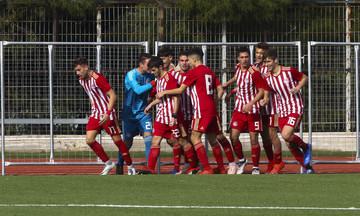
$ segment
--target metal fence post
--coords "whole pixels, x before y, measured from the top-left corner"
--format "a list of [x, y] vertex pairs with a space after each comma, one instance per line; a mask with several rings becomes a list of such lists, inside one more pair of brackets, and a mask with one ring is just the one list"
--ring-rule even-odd
[[4, 57], [3, 41], [0, 41], [0, 64], [1, 82], [1, 146], [2, 154], [1, 152], [2, 158], [2, 175], [5, 175], [5, 109], [4, 100], [5, 96], [4, 95], [5, 91], [4, 84]]
[[359, 156], [360, 151], [359, 136], [359, 98], [359, 53], [358, 55], [359, 49], [359, 45], [357, 45], [353, 48], [355, 48], [355, 64], [356, 82], [356, 160], [359, 161], [360, 159], [360, 154]]
[[54, 130], [53, 105], [53, 45], [48, 45], [49, 59], [49, 102], [50, 110], [49, 108], [50, 120], [50, 162], [54, 162]]

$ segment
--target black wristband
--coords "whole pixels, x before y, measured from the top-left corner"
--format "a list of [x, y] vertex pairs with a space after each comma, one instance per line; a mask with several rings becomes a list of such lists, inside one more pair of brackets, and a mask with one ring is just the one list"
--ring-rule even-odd
[[172, 116], [173, 118], [177, 118], [177, 114], [175, 113], [173, 113]]

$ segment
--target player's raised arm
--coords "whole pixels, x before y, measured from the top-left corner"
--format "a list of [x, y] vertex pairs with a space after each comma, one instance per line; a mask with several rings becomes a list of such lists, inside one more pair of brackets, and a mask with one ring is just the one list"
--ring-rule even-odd
[[145, 85], [140, 85], [136, 79], [135, 74], [130, 74], [129, 77], [129, 83], [131, 87], [134, 91], [138, 95], [143, 93], [151, 89], [156, 85], [156, 81], [154, 80], [153, 80], [149, 83]]

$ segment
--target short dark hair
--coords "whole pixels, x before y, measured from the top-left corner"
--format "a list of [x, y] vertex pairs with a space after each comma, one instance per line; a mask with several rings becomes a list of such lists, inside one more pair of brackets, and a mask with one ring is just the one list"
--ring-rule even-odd
[[179, 57], [182, 56], [188, 56], [188, 51], [186, 50], [184, 50], [179, 53]]
[[73, 63], [73, 65], [74, 69], [77, 65], [88, 65], [88, 61], [87, 58], [83, 57], [78, 57], [80, 58], [75, 59]]
[[257, 48], [265, 50], [265, 51], [270, 49], [270, 46], [265, 42], [261, 42], [257, 44], [256, 47]]
[[238, 53], [238, 56], [240, 53], [247, 52], [250, 56], [250, 51], [248, 47], [240, 47], [237, 53]]
[[150, 69], [154, 67], [157, 68], [161, 67], [159, 66], [164, 66], [163, 60], [159, 57], [157, 56], [153, 56], [148, 63], [148, 68], [150, 68]]
[[188, 52], [188, 56], [192, 56], [194, 55], [198, 57], [198, 59], [202, 60], [202, 59], [204, 55], [204, 54], [201, 48], [195, 47], [197, 48], [191, 48]]
[[266, 50], [264, 54], [264, 59], [269, 58], [275, 60], [277, 57], [278, 59], [277, 52], [277, 51], [273, 49], [268, 49], [270, 50]]
[[159, 57], [163, 57], [174, 56], [173, 51], [167, 46], [162, 47], [158, 52], [157, 55]]
[[144, 64], [146, 60], [151, 58], [153, 56], [151, 54], [147, 53], [141, 53], [138, 60], [138, 64], [142, 63], [143, 64]]

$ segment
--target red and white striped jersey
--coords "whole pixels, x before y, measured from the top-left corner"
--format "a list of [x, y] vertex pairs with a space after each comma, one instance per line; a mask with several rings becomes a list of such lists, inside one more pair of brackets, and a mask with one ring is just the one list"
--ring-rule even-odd
[[[241, 71], [241, 66], [237, 66], [236, 69], [235, 74], [237, 90], [234, 110], [241, 112], [244, 106], [252, 101], [256, 96], [258, 92], [258, 88], [264, 88], [264, 80], [263, 80], [259, 71], [257, 67], [253, 66], [251, 66], [245, 71]], [[261, 103], [257, 102], [252, 106], [251, 112], [249, 113], [255, 114], [259, 114], [260, 112], [260, 104]]]
[[[110, 85], [105, 77], [99, 73], [92, 71], [91, 77], [87, 80], [83, 79], [80, 76], [79, 80], [80, 84], [84, 89], [88, 95], [91, 101], [92, 105], [91, 113], [90, 117], [94, 117], [95, 119], [99, 119], [102, 114], [106, 113], [108, 106], [110, 97], [105, 93], [112, 89]], [[116, 110], [115, 106], [110, 115], [110, 120], [114, 120], [114, 117], [117, 118]]]
[[199, 65], [189, 71], [187, 76], [183, 84], [190, 87], [191, 93], [191, 100], [194, 108], [194, 112], [193, 119], [208, 117], [213, 117], [218, 115], [216, 105], [214, 99], [214, 94], [217, 86], [221, 85], [214, 72], [209, 68], [203, 65]]
[[[183, 116], [184, 120], [188, 120], [188, 121], [192, 120], [193, 113], [194, 111], [193, 106], [191, 102], [191, 95], [190, 88], [186, 88], [186, 89], [180, 96], [180, 106]], [[179, 71], [172, 70], [171, 73], [177, 81], [179, 87], [184, 82], [187, 76], [187, 73], [181, 73], [180, 69]]]
[[[173, 97], [175, 96], [169, 95], [164, 95], [164, 97], [160, 98], [159, 101], [156, 118], [155, 119], [156, 122], [159, 122], [163, 124], [169, 125], [174, 109], [174, 102]], [[177, 88], [177, 82], [173, 76], [172, 77], [171, 73], [167, 72], [166, 74], [157, 81], [156, 90], [157, 92], [161, 92], [163, 91]]]
[[304, 74], [291, 67], [285, 67], [281, 66], [280, 73], [276, 76], [268, 72], [265, 79], [270, 88], [275, 92], [276, 98], [277, 107], [280, 115], [280, 117], [285, 117], [292, 113], [300, 114], [300, 115], [304, 113], [304, 104], [302, 96], [300, 92], [298, 92], [295, 94], [290, 94], [290, 90], [296, 87]]

